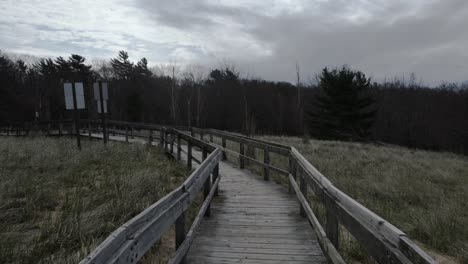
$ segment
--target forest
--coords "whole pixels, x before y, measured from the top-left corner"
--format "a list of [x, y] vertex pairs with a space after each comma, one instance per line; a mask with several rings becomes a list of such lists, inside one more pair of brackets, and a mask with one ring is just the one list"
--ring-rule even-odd
[[359, 71], [351, 70], [346, 66], [334, 69], [324, 68], [315, 82], [301, 82], [299, 69], [295, 70], [298, 78], [296, 83], [270, 81], [244, 77], [232, 66], [220, 67], [206, 72], [196, 67], [188, 67], [183, 71], [176, 74], [174, 67], [164, 72], [149, 68], [147, 59], [143, 58], [136, 62], [131, 61], [127, 52], [121, 50], [116, 57], [108, 61], [92, 65], [82, 56], [74, 54], [67, 58], [41, 58], [31, 64], [19, 59], [11, 59], [6, 53], [0, 53], [0, 124], [67, 119], [72, 117], [71, 111], [65, 109], [63, 83], [68, 81], [83, 82], [85, 95], [86, 109], [80, 110], [80, 118], [99, 119], [96, 102], [93, 97], [93, 82], [101, 80], [109, 83], [108, 119], [211, 128], [241, 132], [247, 134], [280, 135], [345, 140], [373, 142], [380, 144], [393, 144], [416, 148], [468, 154], [468, 83], [444, 83], [436, 87], [431, 87], [420, 82], [412, 75], [408, 80], [394, 79], [389, 81], [375, 82]]

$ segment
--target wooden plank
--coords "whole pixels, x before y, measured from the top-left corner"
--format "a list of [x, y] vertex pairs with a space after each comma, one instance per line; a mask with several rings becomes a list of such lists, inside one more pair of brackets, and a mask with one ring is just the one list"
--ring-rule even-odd
[[[282, 260], [263, 260], [243, 258], [227, 258], [223, 257], [203, 256], [190, 257], [189, 262], [192, 264], [235, 264], [233, 263], [240, 264], [238, 263], [247, 264], [282, 264], [286, 263]], [[297, 264], [310, 264], [310, 260], [304, 261], [292, 260], [288, 260], [287, 264], [288, 263]], [[318, 259], [315, 263], [326, 263], [325, 260]]]

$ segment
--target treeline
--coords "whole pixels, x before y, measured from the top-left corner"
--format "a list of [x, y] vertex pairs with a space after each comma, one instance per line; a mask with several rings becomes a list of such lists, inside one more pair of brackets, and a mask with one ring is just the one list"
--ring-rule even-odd
[[[247, 133], [297, 135], [327, 138], [314, 124], [314, 116], [321, 116], [317, 106], [318, 99], [326, 93], [320, 82], [305, 85], [299, 81], [295, 84], [243, 78], [231, 67], [215, 69], [205, 74], [195, 68], [176, 75], [172, 70], [165, 74], [156, 74], [149, 69], [147, 60], [143, 58], [134, 64], [126, 52], [121, 51], [117, 57], [105, 63], [91, 67], [82, 56], [72, 55], [68, 58], [43, 58], [30, 65], [20, 60], [14, 61], [0, 52], [0, 122], [7, 122], [61, 119], [71, 118], [71, 113], [64, 108], [63, 82], [72, 80], [84, 82], [86, 109], [80, 111], [81, 118], [99, 119], [92, 90], [92, 83], [99, 78], [109, 82], [109, 119], [215, 128]], [[382, 83], [368, 82], [368, 94], [372, 99], [373, 118], [368, 133], [361, 134], [368, 140], [419, 148], [468, 153], [468, 89], [466, 85], [448, 84], [430, 88], [411, 80], [407, 81], [396, 80]]]

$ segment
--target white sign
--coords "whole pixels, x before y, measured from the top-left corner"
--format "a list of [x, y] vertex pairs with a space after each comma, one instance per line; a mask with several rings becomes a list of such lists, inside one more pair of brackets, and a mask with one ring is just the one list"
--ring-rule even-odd
[[[74, 109], [73, 98], [72, 83], [64, 83], [64, 89], [65, 101], [66, 109]], [[77, 109], [83, 109], [85, 108], [85, 104], [83, 87], [83, 83], [75, 83], [75, 90], [77, 106]]]
[[[100, 101], [99, 83], [97, 82], [96, 81], [93, 85], [94, 89], [94, 96], [95, 100]], [[108, 100], [108, 86], [106, 82], [102, 82], [102, 88], [103, 100]]]
[[[104, 109], [104, 113], [107, 113], [107, 102], [105, 99], [103, 102]], [[98, 113], [101, 113], [101, 105], [99, 99], [97, 102]]]

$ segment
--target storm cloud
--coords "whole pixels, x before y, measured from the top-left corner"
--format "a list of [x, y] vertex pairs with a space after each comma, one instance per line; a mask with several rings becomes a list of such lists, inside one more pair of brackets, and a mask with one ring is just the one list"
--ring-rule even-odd
[[196, 63], [215, 66], [224, 61], [232, 62], [243, 74], [272, 80], [293, 81], [295, 74], [295, 65], [299, 64], [303, 80], [311, 78], [325, 66], [338, 66], [346, 64], [364, 71], [378, 80], [413, 74], [428, 84], [437, 84], [443, 81], [468, 81], [468, 2], [464, 0], [373, 0], [300, 0], [278, 1], [210, 0], [201, 1], [153, 0], [128, 1], [120, 0], [85, 1], [59, 1], [3, 0], [0, 12], [0, 49], [11, 52], [32, 54], [40, 56], [55, 56], [77, 53], [90, 58], [96, 57], [107, 58], [115, 56], [120, 49], [128, 50], [132, 58], [147, 57], [153, 65], [175, 61], [183, 65]]

